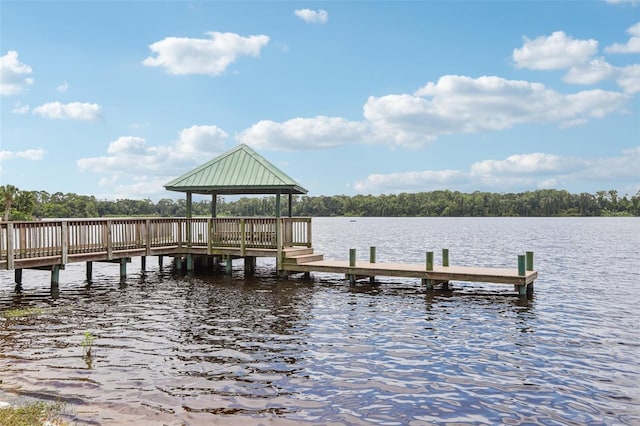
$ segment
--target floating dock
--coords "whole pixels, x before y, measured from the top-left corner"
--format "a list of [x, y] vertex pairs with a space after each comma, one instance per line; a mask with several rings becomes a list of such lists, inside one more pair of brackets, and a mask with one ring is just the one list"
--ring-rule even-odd
[[23, 269], [40, 269], [51, 270], [51, 287], [58, 287], [60, 271], [69, 263], [86, 262], [87, 280], [91, 280], [92, 262], [108, 262], [120, 264], [120, 277], [126, 277], [126, 267], [133, 257], [141, 257], [141, 266], [146, 268], [146, 256], [158, 256], [161, 263], [164, 256], [173, 257], [180, 269], [184, 264], [189, 272], [195, 270], [196, 264], [226, 263], [227, 271], [231, 272], [233, 259], [244, 259], [246, 271], [253, 271], [257, 257], [272, 257], [276, 259], [277, 275], [284, 276], [296, 273], [309, 274], [313, 272], [342, 274], [352, 283], [364, 278], [374, 281], [377, 276], [420, 278], [428, 292], [438, 286], [447, 287], [450, 281], [461, 281], [511, 284], [520, 296], [530, 296], [538, 273], [533, 269], [533, 252], [518, 255], [517, 268], [493, 268], [450, 265], [448, 249], [442, 249], [442, 265], [434, 265], [434, 252], [426, 251], [424, 263], [377, 263], [375, 246], [370, 248], [369, 261], [357, 261], [355, 249], [350, 250], [348, 260], [328, 260], [321, 254], [315, 254], [312, 245], [311, 218], [280, 218], [205, 218], [91, 219], [42, 221], [0, 222], [0, 269], [15, 271], [15, 284], [21, 286]]

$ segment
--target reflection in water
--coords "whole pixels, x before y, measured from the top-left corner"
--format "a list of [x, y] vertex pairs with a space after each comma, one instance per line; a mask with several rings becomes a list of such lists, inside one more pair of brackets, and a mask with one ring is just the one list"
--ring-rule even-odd
[[[417, 219], [360, 219], [354, 224], [345, 219], [324, 219], [313, 225], [319, 252], [349, 253], [341, 244], [370, 244], [377, 245], [380, 262], [412, 255], [392, 241], [442, 240], [459, 264], [494, 263], [518, 249], [534, 249], [541, 276], [533, 299], [521, 300], [506, 286], [454, 283], [448, 292], [425, 293], [419, 280], [379, 279], [375, 285], [365, 281], [352, 285], [337, 276], [316, 274], [313, 279], [275, 279], [270, 261], [261, 262], [254, 277], [245, 277], [241, 266], [229, 276], [220, 273], [184, 275], [167, 265], [138, 272], [134, 261], [125, 280], [119, 280], [118, 270], [108, 264], [96, 265], [91, 282], [85, 279], [84, 264], [69, 265], [62, 275], [59, 292], [51, 295], [48, 272], [25, 271], [22, 293], [14, 293], [12, 275], [0, 272], [0, 311], [37, 306], [37, 314], [0, 319], [0, 400], [18, 403], [31, 399], [68, 402], [69, 420], [78, 424], [210, 424], [214, 422], [245, 424], [353, 424], [422, 425], [447, 423], [464, 424], [632, 424], [640, 422], [640, 372], [636, 331], [639, 271], [615, 266], [638, 258], [639, 221], [604, 220], [600, 221], [456, 219], [449, 220]], [[83, 356], [81, 341], [86, 330], [96, 337], [89, 362]], [[377, 241], [387, 220], [394, 222], [394, 240]], [[593, 260], [603, 244], [619, 247], [608, 259]], [[601, 281], [613, 276], [612, 291], [602, 292]], [[474, 245], [480, 242], [491, 257], [479, 258]], [[550, 239], [527, 240], [527, 235], [553, 235]], [[581, 243], [579, 254], [570, 248]]]

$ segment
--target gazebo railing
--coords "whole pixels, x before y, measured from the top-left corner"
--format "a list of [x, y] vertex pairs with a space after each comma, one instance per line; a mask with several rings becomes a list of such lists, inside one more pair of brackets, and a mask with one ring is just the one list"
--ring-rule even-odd
[[311, 217], [287, 217], [278, 219], [271, 217], [249, 217], [245, 218], [164, 218], [85, 219], [0, 222], [0, 268], [13, 269], [13, 260], [47, 257], [59, 257], [61, 263], [66, 263], [68, 255], [106, 252], [110, 259], [112, 252], [141, 249], [146, 249], [149, 253], [153, 248], [166, 247], [176, 247], [177, 251], [188, 252], [189, 247], [226, 248], [239, 248], [278, 249], [278, 234], [281, 241], [280, 247], [302, 246], [311, 247], [312, 243]]

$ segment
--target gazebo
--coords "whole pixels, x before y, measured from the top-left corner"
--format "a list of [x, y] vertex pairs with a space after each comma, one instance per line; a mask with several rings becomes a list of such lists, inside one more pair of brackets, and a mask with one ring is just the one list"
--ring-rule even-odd
[[[163, 186], [169, 191], [186, 192], [186, 219], [184, 231], [187, 243], [192, 251], [199, 245], [205, 244], [206, 255], [223, 255], [227, 260], [230, 271], [230, 260], [235, 257], [245, 257], [245, 265], [255, 264], [255, 256], [267, 256], [275, 250], [279, 272], [281, 270], [285, 249], [289, 250], [301, 245], [311, 248], [311, 218], [292, 218], [292, 195], [297, 194], [306, 194], [307, 190], [244, 143], [234, 148], [182, 175]], [[272, 194], [276, 196], [275, 218], [217, 218], [217, 195], [241, 195], [243, 194]], [[192, 194], [211, 194], [211, 219], [192, 218]], [[281, 198], [283, 194], [289, 196], [289, 218], [281, 218]], [[189, 269], [190, 256], [187, 261]]]
[[270, 194], [276, 194], [276, 206], [275, 217], [281, 217], [281, 194], [289, 194], [289, 216], [292, 216], [292, 194], [306, 194], [307, 190], [244, 143], [205, 163], [164, 185], [167, 190], [186, 193], [186, 218], [192, 218], [192, 194], [211, 194], [211, 215], [214, 219], [217, 215], [217, 195]]

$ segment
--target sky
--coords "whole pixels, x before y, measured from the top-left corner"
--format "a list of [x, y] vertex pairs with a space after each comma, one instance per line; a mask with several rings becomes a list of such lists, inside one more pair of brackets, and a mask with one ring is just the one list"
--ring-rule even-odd
[[20, 190], [74, 193], [104, 199], [180, 199], [184, 194], [166, 191], [162, 185], [243, 142], [251, 147], [308, 190], [308, 195], [391, 194], [440, 190], [510, 193], [556, 188], [574, 193], [616, 190], [631, 197], [640, 190], [640, 0], [514, 1], [241, 1], [58, 1], [0, 0], [0, 185], [16, 185]]

